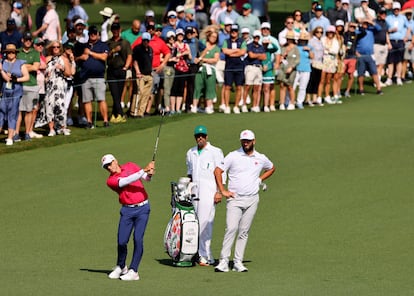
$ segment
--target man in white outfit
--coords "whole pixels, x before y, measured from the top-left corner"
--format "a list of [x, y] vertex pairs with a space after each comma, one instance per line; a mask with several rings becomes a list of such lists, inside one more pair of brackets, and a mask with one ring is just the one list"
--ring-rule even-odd
[[198, 125], [194, 131], [194, 135], [197, 145], [188, 150], [186, 157], [187, 175], [191, 178], [192, 182], [196, 183], [198, 192], [197, 198], [193, 203], [198, 217], [200, 233], [199, 242], [199, 265], [204, 266], [208, 266], [214, 264], [214, 258], [211, 251], [211, 243], [215, 213], [215, 204], [222, 199], [217, 187], [214, 172], [216, 167], [223, 162], [224, 156], [222, 150], [212, 145], [208, 142], [207, 129], [204, 125]]
[[[229, 272], [229, 259], [234, 240], [237, 234], [234, 255], [234, 260], [233, 271], [242, 272], [247, 272], [248, 270], [243, 264], [244, 253], [247, 243], [249, 231], [259, 203], [259, 190], [261, 185], [265, 191], [265, 185], [261, 182], [268, 178], [274, 173], [275, 169], [273, 164], [265, 155], [258, 152], [254, 149], [255, 141], [255, 136], [253, 132], [249, 130], [245, 130], [240, 133], [241, 148], [228, 154], [220, 165], [214, 171], [217, 185], [222, 195], [227, 198], [226, 228], [219, 263], [214, 270], [217, 272]], [[229, 181], [227, 191], [224, 187], [222, 177], [223, 172], [227, 172]]]

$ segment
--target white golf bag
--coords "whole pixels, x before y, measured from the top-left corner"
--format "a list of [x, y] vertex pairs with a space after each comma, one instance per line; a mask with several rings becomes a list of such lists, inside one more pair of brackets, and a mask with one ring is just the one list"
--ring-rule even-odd
[[171, 199], [172, 211], [172, 217], [167, 225], [164, 237], [164, 244], [166, 251], [172, 259], [175, 266], [194, 266], [194, 257], [197, 255], [199, 243], [199, 227], [197, 215], [196, 215], [192, 201], [196, 199], [196, 191], [197, 185], [191, 182], [189, 177], [181, 177], [178, 183], [171, 182], [171, 187], [172, 195]]

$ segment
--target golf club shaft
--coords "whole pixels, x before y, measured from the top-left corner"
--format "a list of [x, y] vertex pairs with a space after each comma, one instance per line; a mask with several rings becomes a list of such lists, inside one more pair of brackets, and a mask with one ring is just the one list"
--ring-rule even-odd
[[163, 109], [161, 112], [162, 112], [161, 115], [161, 119], [159, 127], [157, 136], [156, 140], [153, 154], [152, 161], [155, 161], [156, 154], [158, 149], [158, 145], [159, 141], [160, 133], [163, 121], [165, 113]]

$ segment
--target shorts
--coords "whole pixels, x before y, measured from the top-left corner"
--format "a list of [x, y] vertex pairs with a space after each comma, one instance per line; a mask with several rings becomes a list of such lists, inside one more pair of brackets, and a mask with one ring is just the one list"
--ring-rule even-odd
[[372, 57], [371, 55], [362, 55], [362, 56], [358, 58], [357, 69], [358, 76], [364, 76], [366, 71], [368, 71], [371, 76], [377, 74], [377, 70], [375, 62]]
[[376, 63], [376, 65], [385, 65], [387, 61], [388, 51], [388, 45], [374, 44], [374, 55]]
[[245, 69], [245, 85], [261, 85], [263, 80], [262, 69], [261, 65], [247, 65]]
[[404, 46], [405, 48], [404, 41], [402, 40], [391, 40], [392, 48], [388, 55], [388, 63], [392, 63], [393, 64], [402, 62], [404, 57]]
[[19, 111], [28, 112], [30, 112], [37, 108], [36, 107], [39, 101], [39, 87], [37, 86], [23, 86], [23, 95], [20, 101], [19, 106]]
[[409, 50], [408, 48], [411, 44], [411, 41], [409, 41], [405, 43], [404, 60], [412, 62], [414, 59], [414, 53], [413, 49]]
[[85, 103], [91, 102], [95, 99], [97, 101], [105, 101], [106, 97], [106, 86], [105, 79], [103, 78], [88, 78], [82, 85], [82, 102]]
[[242, 86], [244, 83], [244, 78], [245, 80], [244, 73], [244, 69], [237, 69], [231, 68], [233, 69], [225, 69], [224, 74], [224, 84], [227, 86], [231, 86], [234, 82], [236, 86]]
[[353, 59], [346, 59], [343, 61], [345, 66], [345, 71], [343, 72], [351, 75], [355, 72], [356, 68], [357, 60], [356, 58], [351, 58]]

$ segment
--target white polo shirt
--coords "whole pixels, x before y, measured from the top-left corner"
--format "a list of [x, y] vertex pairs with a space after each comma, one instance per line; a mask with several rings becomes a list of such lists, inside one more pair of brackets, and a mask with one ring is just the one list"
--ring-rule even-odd
[[200, 154], [197, 146], [192, 147], [187, 153], [186, 158], [187, 174], [192, 176], [192, 181], [198, 185], [198, 189], [200, 194], [205, 193], [213, 198], [214, 194], [217, 190], [214, 173], [215, 168], [223, 161], [224, 156], [222, 150], [212, 145], [208, 142], [206, 146], [201, 150]]
[[237, 150], [229, 153], [224, 159], [224, 163], [220, 164], [219, 167], [220, 168], [228, 173], [228, 190], [235, 193], [240, 196], [248, 196], [257, 194], [259, 190], [259, 182], [258, 178], [263, 170], [270, 170], [273, 166], [273, 164], [265, 155], [255, 151], [250, 155], [245, 153], [241, 147]]

